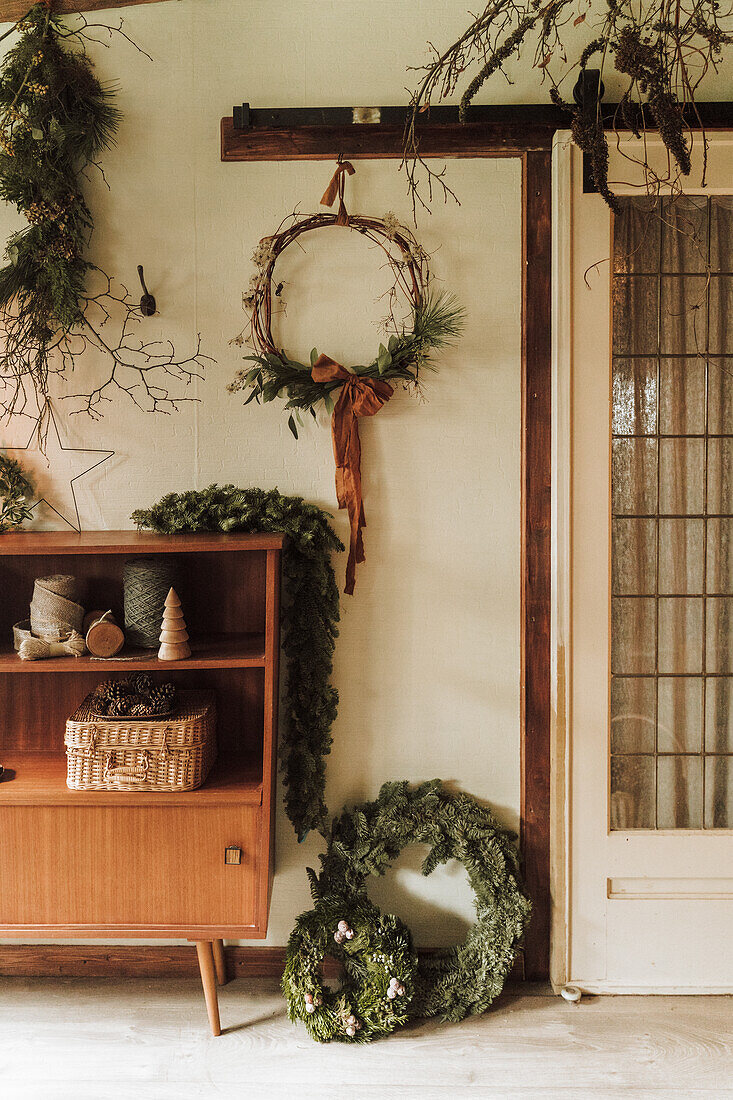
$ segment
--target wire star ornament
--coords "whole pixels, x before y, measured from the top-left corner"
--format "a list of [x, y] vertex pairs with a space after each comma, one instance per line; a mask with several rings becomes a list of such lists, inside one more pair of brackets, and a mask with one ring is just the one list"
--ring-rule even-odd
[[[65, 461], [67, 468], [71, 467], [73, 475], [68, 482], [68, 489], [58, 490], [54, 483], [50, 500], [47, 495], [40, 496], [31, 506], [31, 512], [43, 504], [73, 530], [80, 534], [82, 528], [75, 486], [78, 481], [113, 457], [116, 451], [97, 448], [81, 448], [65, 446], [62, 442], [58, 423], [52, 406], [48, 403], [45, 416], [35, 424], [27, 444], [22, 447], [3, 447], [2, 452], [12, 457], [24, 456], [23, 465], [27, 466], [27, 455], [36, 454], [39, 458], [28, 466], [32, 474], [36, 473], [42, 461], [46, 469], [51, 469], [61, 461], [66, 453], [89, 456], [100, 456], [90, 465], [85, 465], [85, 460], [72, 463]], [[74, 469], [80, 466], [86, 467], [73, 474]], [[57, 507], [50, 501], [56, 500]]]

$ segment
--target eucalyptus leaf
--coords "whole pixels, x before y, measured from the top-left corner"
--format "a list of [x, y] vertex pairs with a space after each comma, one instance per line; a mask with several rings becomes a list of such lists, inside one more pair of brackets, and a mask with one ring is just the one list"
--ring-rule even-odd
[[389, 351], [380, 343], [378, 356], [376, 361], [379, 374], [382, 375], [392, 362], [392, 357]]

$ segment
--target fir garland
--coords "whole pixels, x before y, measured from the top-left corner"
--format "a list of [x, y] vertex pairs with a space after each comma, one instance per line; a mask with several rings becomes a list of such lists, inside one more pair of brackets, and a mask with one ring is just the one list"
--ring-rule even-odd
[[463, 944], [440, 953], [420, 957], [415, 994], [409, 1010], [411, 1016], [426, 1017], [436, 1016], [452, 1021], [484, 1012], [501, 992], [529, 917], [531, 904], [522, 890], [513, 835], [498, 824], [489, 810], [467, 794], [452, 794], [436, 779], [412, 789], [406, 781], [384, 784], [377, 799], [344, 811], [332, 823], [320, 875], [308, 868], [313, 897], [333, 911], [364, 901], [369, 876], [382, 875], [404, 847], [414, 843], [431, 845], [421, 870], [425, 876], [450, 859], [457, 859], [464, 865], [474, 894], [477, 919]]
[[138, 527], [166, 533], [201, 531], [283, 532], [288, 535], [283, 557], [284, 599], [282, 645], [288, 663], [284, 702], [284, 727], [280, 750], [284, 777], [286, 810], [301, 841], [311, 829], [324, 829], [329, 815], [324, 801], [325, 779], [325, 756], [331, 751], [331, 727], [337, 714], [338, 692], [329, 684], [339, 615], [339, 595], [329, 556], [343, 548], [324, 511], [298, 497], [281, 495], [277, 490], [210, 485], [207, 489], [167, 495], [148, 510], [136, 510], [131, 517]]
[[[301, 915], [289, 939], [282, 989], [288, 1003], [288, 1018], [304, 1022], [311, 1037], [317, 1041], [366, 1042], [389, 1034], [407, 1021], [410, 1002], [414, 994], [417, 965], [408, 929], [393, 915], [384, 915], [368, 900], [362, 898], [345, 906], [339, 899], [319, 901], [314, 909]], [[327, 953], [342, 963], [345, 977], [339, 989], [334, 993], [324, 987], [321, 966]]]
[[95, 221], [82, 193], [89, 168], [100, 167], [98, 157], [113, 144], [121, 118], [111, 86], [100, 83], [84, 48], [88, 39], [83, 18], [76, 28], [68, 26], [52, 11], [53, 1], [36, 4], [6, 35], [17, 31], [18, 39], [0, 63], [0, 199], [16, 207], [29, 224], [9, 238], [5, 252], [6, 265], [0, 269], [0, 417], [31, 412], [41, 425], [48, 404], [50, 378], [72, 370], [79, 355], [92, 347], [110, 364], [107, 379], [80, 397], [84, 411], [101, 416], [100, 406], [115, 388], [125, 393], [133, 403], [150, 411], [171, 411], [181, 399], [167, 389], [171, 377], [187, 383], [200, 376], [205, 363], [198, 344], [193, 355], [178, 359], [172, 345], [141, 341], [133, 332], [142, 312], [125, 288], [85, 258]]
[[28, 502], [32, 495], [32, 486], [21, 466], [16, 460], [4, 455], [0, 455], [0, 533], [19, 528], [25, 520], [30, 519], [32, 515], [32, 509]]

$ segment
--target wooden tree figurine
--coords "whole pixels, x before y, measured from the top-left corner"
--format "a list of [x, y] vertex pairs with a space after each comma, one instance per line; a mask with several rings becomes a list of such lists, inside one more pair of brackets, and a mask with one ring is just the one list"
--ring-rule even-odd
[[165, 600], [160, 640], [161, 644], [158, 653], [158, 658], [163, 661], [170, 661], [181, 660], [191, 656], [191, 650], [188, 642], [189, 636], [187, 631], [180, 600], [174, 589], [171, 587]]

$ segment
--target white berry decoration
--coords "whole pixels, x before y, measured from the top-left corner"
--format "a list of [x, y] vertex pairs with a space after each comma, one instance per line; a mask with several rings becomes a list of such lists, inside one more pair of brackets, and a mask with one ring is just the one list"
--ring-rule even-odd
[[349, 928], [345, 933], [344, 933], [347, 940], [351, 940], [354, 936], [354, 934], [353, 930]]
[[314, 999], [314, 998], [313, 994], [309, 993], [304, 994], [304, 999], [306, 1003], [313, 1003]]
[[313, 1002], [306, 1002], [305, 1009], [308, 1014], [311, 1014], [315, 1012], [315, 1006]]
[[389, 987], [387, 991], [387, 998], [391, 1000], [395, 999], [397, 995], [396, 991], [394, 987]]
[[350, 1026], [346, 1028], [346, 1034], [350, 1037], [354, 1037], [356, 1033], [356, 1031], [354, 1027]]
[[344, 932], [337, 930], [334, 934], [334, 939], [336, 943], [340, 945], [344, 943], [346, 939], [346, 936]]
[[344, 933], [346, 933], [351, 929], [346, 921], [342, 919], [338, 923], [338, 930]]

